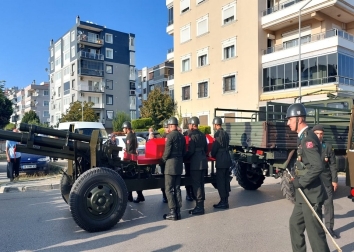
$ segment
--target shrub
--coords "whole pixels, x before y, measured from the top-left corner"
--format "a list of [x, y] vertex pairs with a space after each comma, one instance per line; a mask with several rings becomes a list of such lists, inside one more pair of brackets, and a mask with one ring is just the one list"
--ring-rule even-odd
[[208, 126], [201, 125], [198, 127], [201, 132], [205, 134], [211, 134], [211, 128], [212, 127]]
[[140, 118], [142, 119], [138, 119], [132, 120], [132, 128], [135, 129], [145, 129], [145, 131], [154, 124], [153, 123], [153, 122], [151, 118]]
[[164, 128], [161, 128], [157, 130], [160, 134], [161, 136], [165, 133]]

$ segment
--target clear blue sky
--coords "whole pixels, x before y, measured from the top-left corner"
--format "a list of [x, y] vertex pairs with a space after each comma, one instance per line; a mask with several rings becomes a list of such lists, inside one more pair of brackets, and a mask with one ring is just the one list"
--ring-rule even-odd
[[23, 87], [28, 85], [34, 80], [38, 83], [49, 80], [44, 68], [49, 68], [48, 61], [49, 54], [48, 50], [50, 39], [56, 40], [65, 34], [75, 23], [76, 16], [79, 15], [82, 21], [88, 20], [115, 30], [136, 34], [136, 68], [140, 69], [145, 66], [151, 67], [166, 60], [167, 50], [173, 46], [173, 38], [166, 33], [167, 19], [167, 9], [164, 0], [37, 0], [0, 0], [0, 23], [1, 27], [0, 44], [0, 80], [6, 80], [6, 87], [18, 86]]

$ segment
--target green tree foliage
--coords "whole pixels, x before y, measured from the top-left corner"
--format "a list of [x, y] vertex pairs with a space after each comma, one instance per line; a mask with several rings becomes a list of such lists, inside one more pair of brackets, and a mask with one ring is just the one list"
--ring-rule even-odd
[[8, 123], [4, 128], [4, 130], [12, 130], [17, 126], [13, 123]]
[[163, 123], [163, 121], [169, 118], [175, 114], [175, 111], [177, 106], [176, 104], [171, 98], [168, 94], [161, 92], [161, 90], [157, 88], [156, 88], [152, 91], [151, 91], [149, 95], [147, 100], [143, 102], [141, 109], [141, 116], [144, 118], [150, 118], [152, 119], [154, 128], [156, 129], [161, 127]]
[[112, 122], [114, 132], [118, 132], [123, 130], [121, 126], [122, 126], [123, 122], [131, 120], [130, 115], [126, 113], [121, 111], [117, 111], [117, 112]]
[[33, 121], [29, 121], [28, 124], [36, 125], [41, 127], [45, 127], [48, 128], [49, 127], [48, 123], [41, 123], [37, 120], [31, 120]]
[[37, 115], [35, 111], [31, 110], [30, 111], [25, 113], [21, 121], [21, 123], [29, 123], [30, 121], [33, 122], [37, 122], [39, 125], [40, 121], [39, 116]]
[[94, 104], [93, 102], [88, 102], [84, 101], [83, 104], [79, 101], [74, 101], [76, 102], [71, 103], [69, 109], [67, 109], [65, 114], [62, 114], [62, 116], [60, 122], [65, 122], [82, 121], [82, 104], [83, 106], [83, 121], [90, 122], [97, 122], [99, 118], [93, 108], [92, 108]]
[[203, 133], [206, 134], [211, 134], [211, 127], [209, 126], [199, 125], [198, 129]]
[[146, 130], [153, 125], [153, 122], [151, 118], [140, 118], [142, 119], [138, 119], [132, 120], [132, 128], [136, 130], [137, 129], [144, 129]]
[[5, 96], [3, 91], [4, 85], [2, 84], [0, 84], [0, 128], [2, 128], [6, 126], [9, 122], [9, 120], [13, 112], [12, 106], [12, 102]]

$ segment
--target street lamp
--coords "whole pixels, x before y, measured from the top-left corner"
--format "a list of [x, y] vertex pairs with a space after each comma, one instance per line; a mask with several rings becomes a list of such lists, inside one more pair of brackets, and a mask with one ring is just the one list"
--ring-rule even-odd
[[299, 18], [298, 16], [299, 22], [299, 36], [298, 40], [299, 46], [299, 57], [298, 68], [298, 72], [299, 78], [298, 76], [299, 82], [299, 103], [301, 103], [301, 71], [302, 73], [301, 64], [301, 13], [302, 9], [308, 5], [312, 0], [309, 0], [306, 4], [301, 7], [299, 11]]

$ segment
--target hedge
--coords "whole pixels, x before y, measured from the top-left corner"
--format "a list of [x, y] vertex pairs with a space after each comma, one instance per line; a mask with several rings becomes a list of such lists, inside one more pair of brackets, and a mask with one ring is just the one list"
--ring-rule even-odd
[[138, 119], [132, 120], [132, 128], [135, 129], [145, 129], [145, 131], [154, 124], [153, 123], [153, 122], [151, 118], [140, 118], [142, 119]]
[[201, 132], [205, 134], [211, 134], [211, 128], [212, 127], [208, 126], [201, 125], [198, 127]]
[[161, 128], [157, 130], [160, 134], [162, 136], [165, 132], [164, 128]]

